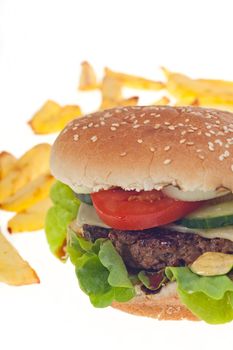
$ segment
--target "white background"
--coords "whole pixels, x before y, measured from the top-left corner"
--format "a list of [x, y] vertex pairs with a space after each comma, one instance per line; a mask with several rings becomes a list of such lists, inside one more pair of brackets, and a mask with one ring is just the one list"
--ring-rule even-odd
[[[233, 56], [232, 41], [233, 27], [231, 1], [165, 1], [119, 1], [85, 1], [0, 0], [0, 150], [8, 150], [19, 156], [32, 145], [42, 141], [53, 140], [55, 136], [49, 137], [41, 137], [33, 135], [26, 122], [48, 97], [62, 103], [80, 103], [86, 113], [98, 106], [98, 92], [93, 95], [76, 92], [81, 60], [87, 59], [92, 62], [100, 75], [105, 64], [113, 69], [155, 78], [162, 78], [158, 67], [163, 65], [173, 70], [181, 71], [196, 77], [226, 78], [233, 81]], [[69, 263], [63, 265], [50, 254], [45, 240], [44, 233], [41, 231], [8, 237], [37, 271], [41, 280], [41, 285], [22, 287], [0, 286], [0, 349], [82, 349], [147, 349], [218, 349], [222, 346], [232, 349], [232, 325], [210, 326], [203, 323], [177, 322], [159, 322], [155, 320], [131, 316], [112, 309], [93, 309], [88, 300], [79, 290], [73, 268]], [[4, 228], [9, 215], [1, 213], [0, 224], [5, 234]], [[150, 94], [151, 102], [156, 97]]]

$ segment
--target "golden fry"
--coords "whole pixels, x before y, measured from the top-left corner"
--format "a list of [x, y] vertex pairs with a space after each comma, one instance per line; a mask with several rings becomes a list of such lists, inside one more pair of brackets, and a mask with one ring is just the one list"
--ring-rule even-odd
[[39, 201], [49, 196], [50, 188], [54, 181], [53, 175], [47, 174], [42, 174], [32, 181], [23, 187], [13, 195], [5, 200], [5, 201], [1, 203], [0, 208], [5, 210], [12, 211], [20, 212], [30, 207]]
[[178, 100], [178, 104], [183, 105], [188, 105], [193, 103], [197, 98], [200, 106], [223, 107], [223, 106], [227, 107], [231, 109], [233, 106], [233, 87], [231, 82], [227, 82], [214, 80], [197, 79], [197, 80], [189, 78], [188, 76], [178, 73], [174, 73], [167, 70], [168, 69], [163, 68], [163, 72], [167, 78], [166, 89]]
[[90, 64], [89, 62], [85, 61], [81, 63], [81, 71], [79, 85], [78, 89], [82, 91], [87, 91], [96, 89], [100, 87], [98, 83], [97, 82], [96, 74], [93, 68]]
[[6, 200], [10, 196], [14, 195], [14, 193], [24, 186], [29, 182], [35, 179], [39, 175], [43, 173], [49, 172], [49, 162], [51, 146], [47, 143], [43, 143], [35, 146], [25, 153], [22, 157], [17, 160], [11, 170], [0, 182], [0, 203]]
[[48, 100], [41, 108], [32, 118], [28, 123], [36, 134], [47, 134], [57, 132], [61, 130], [65, 127], [67, 123], [77, 117], [81, 116], [81, 110], [79, 106], [75, 105], [67, 105], [62, 107], [54, 101]]
[[137, 105], [139, 98], [138, 96], [134, 96], [129, 98], [118, 100], [120, 101], [113, 100], [109, 100], [105, 99], [102, 103], [100, 107], [100, 110], [117, 107], [126, 106], [133, 106]]
[[4, 236], [0, 232], [0, 281], [8, 284], [17, 286], [31, 284], [40, 282], [38, 277], [36, 273], [30, 266], [27, 262], [23, 260], [17, 251]]
[[38, 230], [43, 228], [47, 211], [51, 207], [52, 203], [50, 199], [51, 198], [45, 198], [27, 209], [27, 210], [20, 212], [13, 216], [8, 222], [8, 231], [11, 233], [15, 233], [29, 231], [33, 231]]
[[0, 180], [4, 178], [10, 171], [12, 169], [16, 162], [16, 158], [11, 154], [5, 151], [4, 151], [0, 153]]
[[123, 73], [113, 71], [108, 68], [105, 68], [105, 76], [113, 78], [117, 80], [121, 85], [125, 87], [137, 89], [154, 90], [160, 90], [165, 88], [165, 87], [164, 83], [147, 79], [140, 77]]
[[162, 97], [156, 101], [152, 103], [154, 104], [151, 105], [171, 105], [171, 101], [168, 97], [164, 96]]

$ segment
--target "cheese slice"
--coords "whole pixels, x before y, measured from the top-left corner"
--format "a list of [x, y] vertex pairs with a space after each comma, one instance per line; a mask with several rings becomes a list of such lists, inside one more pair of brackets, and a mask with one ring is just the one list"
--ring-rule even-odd
[[106, 228], [109, 228], [109, 226], [104, 223], [98, 216], [93, 206], [83, 203], [82, 202], [79, 208], [78, 215], [76, 220], [76, 224], [78, 227], [82, 227], [85, 224]]
[[228, 226], [211, 229], [193, 229], [187, 228], [183, 226], [174, 224], [163, 226], [170, 230], [185, 233], [193, 233], [208, 239], [219, 238], [226, 239], [232, 241], [233, 241], [233, 224], [232, 226]]

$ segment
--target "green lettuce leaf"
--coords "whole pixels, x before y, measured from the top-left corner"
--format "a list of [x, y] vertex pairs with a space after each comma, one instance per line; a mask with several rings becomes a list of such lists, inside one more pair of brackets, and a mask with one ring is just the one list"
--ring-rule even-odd
[[165, 269], [166, 276], [172, 281], [176, 281], [178, 286], [177, 290], [181, 300], [192, 312], [194, 314], [201, 319], [209, 323], [214, 324], [225, 323], [233, 320], [233, 282], [226, 276], [205, 277], [196, 275], [187, 267], [169, 267]]
[[79, 202], [71, 189], [66, 185], [60, 182], [56, 182], [51, 189], [50, 196], [54, 204], [54, 206], [49, 209], [47, 215], [46, 214], [45, 227], [46, 237], [51, 251], [55, 256], [61, 259], [65, 259], [66, 255], [65, 251], [66, 241], [67, 227], [70, 222], [76, 218], [79, 206]]
[[67, 251], [72, 263], [75, 265], [76, 275], [78, 279], [80, 287], [84, 293], [88, 295], [92, 304], [96, 307], [105, 307], [111, 305], [113, 301], [125, 302], [131, 299], [135, 296], [135, 291], [132, 283], [128, 275], [126, 268], [122, 259], [115, 249], [111, 241], [104, 239], [99, 239], [92, 243], [87, 241], [81, 237], [77, 236], [75, 232], [69, 227], [68, 232], [68, 240]]

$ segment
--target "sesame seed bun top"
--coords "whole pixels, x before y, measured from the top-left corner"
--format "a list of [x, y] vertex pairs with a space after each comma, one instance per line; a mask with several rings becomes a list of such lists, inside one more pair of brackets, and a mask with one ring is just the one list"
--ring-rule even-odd
[[185, 191], [201, 190], [205, 191], [214, 190], [220, 187], [224, 187], [233, 191], [233, 113], [196, 107], [137, 106], [116, 108], [95, 113], [73, 120], [60, 134], [52, 147], [51, 166], [52, 174], [61, 181], [67, 184], [75, 191], [78, 185], [88, 187], [92, 192], [117, 186], [127, 189], [146, 190], [159, 189], [169, 184], [173, 184]]

